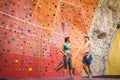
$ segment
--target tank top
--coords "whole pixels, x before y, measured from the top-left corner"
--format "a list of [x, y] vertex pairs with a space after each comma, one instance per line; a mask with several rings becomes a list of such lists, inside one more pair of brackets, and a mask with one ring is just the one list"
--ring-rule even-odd
[[65, 50], [70, 50], [71, 48], [69, 44], [65, 44], [64, 49]]

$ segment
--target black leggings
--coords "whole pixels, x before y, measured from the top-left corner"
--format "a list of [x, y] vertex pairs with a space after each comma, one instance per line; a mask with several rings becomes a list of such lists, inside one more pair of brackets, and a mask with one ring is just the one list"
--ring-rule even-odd
[[65, 55], [63, 59], [64, 63], [64, 69], [68, 69], [67, 68], [68, 65], [70, 70], [72, 69], [72, 60], [70, 54], [66, 54], [68, 55]]

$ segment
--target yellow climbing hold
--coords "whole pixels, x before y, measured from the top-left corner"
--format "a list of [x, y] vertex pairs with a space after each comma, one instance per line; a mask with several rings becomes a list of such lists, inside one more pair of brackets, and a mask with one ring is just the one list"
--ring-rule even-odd
[[33, 47], [31, 43], [30, 46], [31, 49]]
[[23, 36], [21, 36], [20, 39], [23, 39]]
[[31, 72], [32, 70], [32, 68], [28, 68], [28, 71]]
[[20, 49], [21, 50], [24, 48], [21, 46]]
[[4, 2], [5, 4], [4, 0], [1, 0], [0, 2], [3, 6]]
[[33, 48], [33, 43], [30, 42], [29, 45], [30, 48]]
[[33, 34], [37, 34], [34, 30], [33, 33]]
[[15, 60], [16, 63], [20, 62], [18, 61], [20, 60]]

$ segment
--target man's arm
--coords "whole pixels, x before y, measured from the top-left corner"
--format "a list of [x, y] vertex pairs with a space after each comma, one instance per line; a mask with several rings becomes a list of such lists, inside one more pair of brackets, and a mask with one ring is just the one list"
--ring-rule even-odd
[[89, 59], [89, 57], [92, 51], [92, 45], [93, 44], [89, 43], [89, 50], [88, 54], [87, 59]]
[[92, 53], [92, 45], [93, 44], [89, 43], [89, 54]]

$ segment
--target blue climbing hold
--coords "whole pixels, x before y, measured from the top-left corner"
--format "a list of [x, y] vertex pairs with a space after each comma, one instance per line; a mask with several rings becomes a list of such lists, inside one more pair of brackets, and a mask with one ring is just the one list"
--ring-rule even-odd
[[26, 33], [23, 31], [21, 31], [21, 34], [24, 35]]
[[21, 30], [23, 31], [24, 29], [22, 26]]
[[13, 37], [12, 40], [16, 40], [16, 37]]
[[32, 16], [32, 13], [28, 14], [31, 16]]

